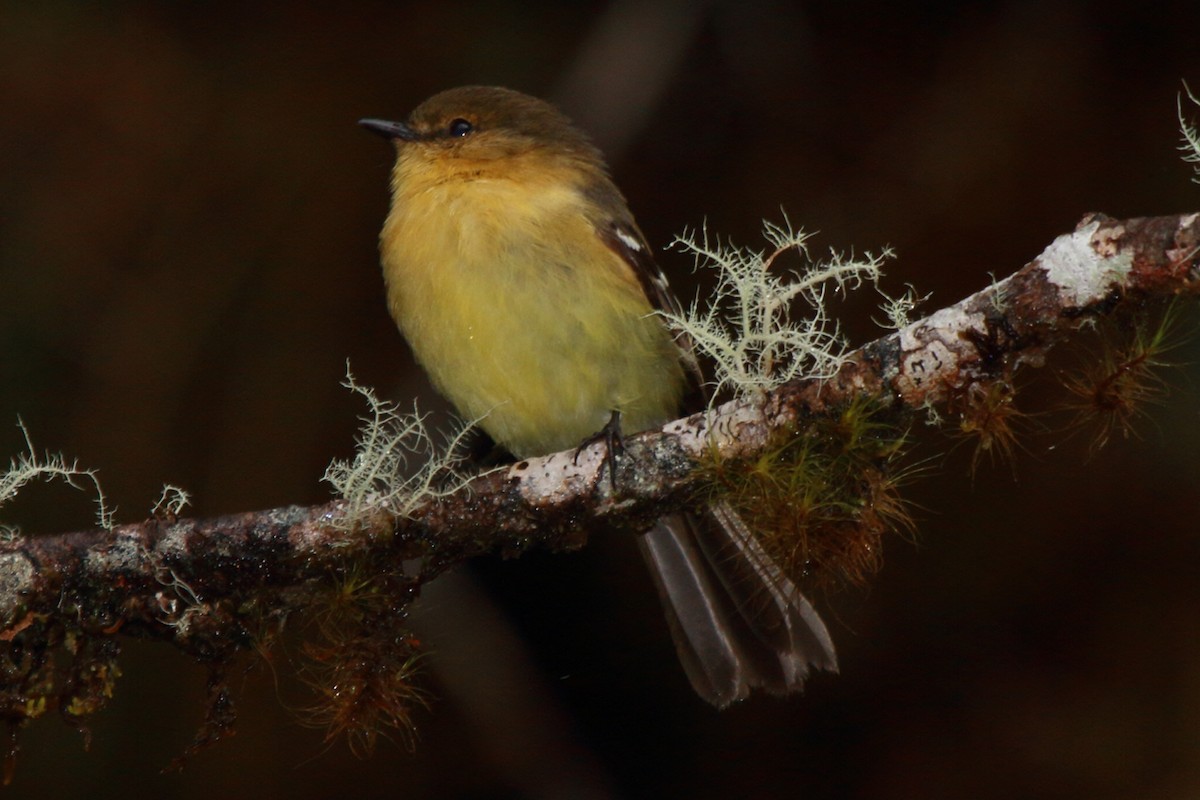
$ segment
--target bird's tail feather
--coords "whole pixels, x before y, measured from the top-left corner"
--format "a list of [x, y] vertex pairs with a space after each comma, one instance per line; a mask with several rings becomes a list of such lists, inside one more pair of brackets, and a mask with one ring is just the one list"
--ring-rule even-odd
[[667, 516], [639, 540], [657, 586], [681, 662], [697, 693], [720, 708], [747, 696], [752, 687], [778, 694], [799, 691], [810, 668], [837, 671], [836, 654], [827, 630], [814, 608], [764, 551], [737, 514], [725, 504], [717, 503], [698, 513]]

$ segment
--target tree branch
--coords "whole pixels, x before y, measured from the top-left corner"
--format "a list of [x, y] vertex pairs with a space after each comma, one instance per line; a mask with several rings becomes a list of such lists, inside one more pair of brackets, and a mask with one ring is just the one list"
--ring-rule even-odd
[[[528, 460], [482, 476], [451, 496], [427, 501], [406, 519], [377, 512], [348, 531], [334, 523], [346, 512], [342, 500], [311, 508], [292, 507], [206, 519], [153, 519], [112, 529], [16, 539], [0, 545], [0, 640], [11, 643], [28, 628], [51, 632], [49, 644], [65, 641], [69, 632], [107, 640], [120, 633], [168, 640], [201, 657], [218, 660], [251, 645], [269, 625], [304, 607], [313, 592], [357, 563], [393, 570], [405, 560], [421, 560], [397, 579], [408, 594], [455, 562], [486, 553], [517, 554], [537, 544], [559, 550], [581, 547], [591, 533], [614, 528], [642, 530], [664, 513], [684, 506], [699, 488], [696, 467], [714, 448], [723, 458], [751, 457], [767, 445], [771, 432], [824, 412], [859, 394], [892, 398], [897, 405], [913, 409], [946, 405], [978, 382], [993, 380], [1025, 365], [1040, 365], [1047, 350], [1078, 328], [1142, 298], [1196, 293], [1200, 287], [1200, 214], [1178, 216], [1122, 220], [1092, 214], [1011, 277], [856, 350], [831, 380], [797, 380], [761, 398], [737, 400], [630, 438], [615, 485], [602, 478], [603, 446]], [[24, 717], [11, 696], [6, 710], [10, 719]]]

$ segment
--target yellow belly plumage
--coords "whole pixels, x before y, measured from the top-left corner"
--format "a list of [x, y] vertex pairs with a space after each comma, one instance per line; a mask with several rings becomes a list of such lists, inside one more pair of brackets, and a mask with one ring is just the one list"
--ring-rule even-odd
[[434, 384], [466, 418], [477, 419], [492, 438], [522, 458], [569, 448], [603, 428], [613, 410], [621, 412], [624, 430], [632, 432], [663, 423], [678, 412], [684, 381], [679, 351], [649, 303], [633, 269], [597, 237], [578, 190], [560, 180], [539, 181], [528, 170], [520, 185], [501, 179], [448, 179], [414, 174], [401, 157], [394, 180], [398, 190], [380, 240], [390, 311]]

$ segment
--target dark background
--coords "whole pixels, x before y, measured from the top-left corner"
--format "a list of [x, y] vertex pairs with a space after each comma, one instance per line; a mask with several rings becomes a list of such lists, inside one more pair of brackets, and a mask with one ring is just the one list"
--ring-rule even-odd
[[[330, 457], [348, 455], [360, 404], [339, 385], [348, 357], [358, 377], [391, 398], [441, 409], [385, 313], [374, 241], [387, 205], [388, 148], [354, 126], [360, 116], [401, 117], [431, 92], [466, 83], [503, 84], [554, 99], [596, 136], [650, 241], [659, 244], [707, 219], [710, 229], [754, 245], [764, 216], [820, 231], [815, 250], [896, 247], [889, 286], [913, 282], [937, 309], [1020, 267], [1090, 210], [1128, 217], [1200, 210], [1200, 190], [1179, 158], [1175, 101], [1183, 79], [1200, 88], [1195, 2], [793, 3], [789, 2], [625, 3], [2, 3], [0, 16], [0, 454], [19, 452], [18, 413], [38, 443], [97, 467], [122, 522], [145, 516], [165, 480], [189, 488], [201, 516], [328, 499], [319, 478]], [[1179, 798], [1200, 796], [1200, 488], [1195, 339], [1173, 353], [1172, 392], [1139, 426], [1139, 436], [1091, 454], [1086, 435], [1063, 430], [1064, 415], [1038, 417], [1015, 467], [983, 464], [972, 480], [970, 446], [927, 434], [913, 457], [926, 459], [927, 475], [909, 491], [919, 518], [915, 544], [896, 538], [873, 586], [819, 597], [840, 650], [842, 675], [814, 677], [803, 697], [757, 698], [719, 714], [690, 694], [631, 542], [608, 536], [578, 554], [482, 564], [468, 578], [435, 582], [420, 629], [429, 642], [433, 713], [421, 713], [416, 753], [386, 742], [366, 761], [295, 722], [294, 708], [306, 702], [285, 655], [247, 662], [238, 735], [172, 775], [157, 772], [188, 744], [202, 711], [203, 670], [166, 646], [128, 644], [115, 701], [92, 721], [93, 746], [51, 716], [25, 730], [12, 797], [530, 797]], [[34, 533], [88, 527], [91, 510], [81, 494], [40, 487], [3, 514]], [[1057, 399], [1054, 363], [1020, 393], [1020, 406], [1042, 410]], [[693, 295], [688, 259], [669, 253], [660, 258], [685, 298]], [[846, 323], [858, 340], [876, 334], [861, 308]]]

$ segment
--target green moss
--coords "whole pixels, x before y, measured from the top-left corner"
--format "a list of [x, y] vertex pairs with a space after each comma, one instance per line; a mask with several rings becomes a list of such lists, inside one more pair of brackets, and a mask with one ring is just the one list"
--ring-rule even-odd
[[859, 396], [835, 413], [808, 420], [790, 429], [777, 432], [768, 448], [758, 458], [743, 460], [723, 459], [714, 452], [706, 466], [708, 500], [727, 501], [759, 536], [762, 545], [794, 582], [817, 587], [839, 582], [862, 583], [882, 564], [882, 537], [890, 530], [911, 530], [911, 519], [897, 489], [906, 472], [898, 468], [898, 460], [909, 438], [897, 414], [873, 397]]

